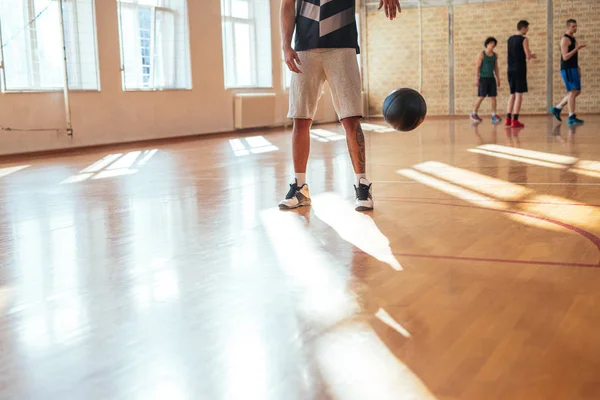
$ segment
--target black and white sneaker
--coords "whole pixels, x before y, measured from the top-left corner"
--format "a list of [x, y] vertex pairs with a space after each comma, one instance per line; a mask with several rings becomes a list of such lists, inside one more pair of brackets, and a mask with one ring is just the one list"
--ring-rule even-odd
[[292, 209], [303, 206], [307, 206], [311, 204], [309, 189], [306, 183], [299, 188], [295, 179], [294, 183], [290, 184], [290, 189], [287, 194], [284, 200], [279, 203], [279, 209]]
[[368, 211], [373, 209], [374, 205], [371, 190], [372, 184], [368, 182], [365, 178], [361, 178], [358, 187], [356, 185], [354, 186], [356, 195], [355, 206], [355, 211]]

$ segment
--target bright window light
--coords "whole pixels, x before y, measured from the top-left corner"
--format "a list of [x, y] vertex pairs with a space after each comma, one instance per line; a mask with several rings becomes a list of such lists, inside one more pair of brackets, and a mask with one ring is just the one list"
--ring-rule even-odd
[[361, 126], [364, 131], [369, 131], [379, 133], [392, 132], [396, 131], [392, 128], [387, 126], [373, 124], [365, 123], [361, 123]]
[[4, 167], [0, 168], [0, 178], [7, 176], [16, 172], [20, 171], [29, 167], [29, 165], [21, 165], [23, 166]]
[[506, 209], [508, 208], [506, 203], [497, 201], [495, 198], [483, 195], [436, 178], [411, 169], [398, 170], [398, 174], [414, 180], [435, 189], [471, 203], [481, 205], [480, 203], [486, 203], [485, 206], [489, 208], [500, 209]]
[[387, 311], [380, 307], [375, 315], [377, 318], [395, 330], [402, 335], [407, 338], [411, 337], [410, 333], [391, 316]]
[[372, 218], [365, 214], [356, 212], [352, 206], [339, 195], [331, 193], [326, 193], [313, 197], [312, 207], [317, 217], [330, 226], [338, 233], [340, 237], [376, 259], [387, 264], [397, 271], [402, 270], [402, 267], [392, 252], [389, 239], [381, 232]]
[[271, 27], [270, 8], [270, 0], [221, 0], [222, 30], [223, 56], [224, 61], [225, 83], [225, 88], [248, 88], [259, 87], [268, 88], [272, 87]]
[[533, 165], [555, 169], [565, 169], [565, 165], [553, 163], [553, 162], [542, 161], [529, 158], [523, 157], [507, 154], [475, 148], [476, 149], [470, 149], [467, 151], [474, 153], [486, 155], [490, 156], [524, 163], [528, 164]]
[[326, 142], [330, 142], [342, 140], [345, 140], [346, 138], [345, 134], [339, 134], [339, 133], [323, 129], [310, 129], [311, 137], [315, 138], [319, 141]]
[[80, 174], [83, 173], [90, 173], [97, 172], [101, 170], [112, 163], [120, 157], [123, 155], [121, 154], [110, 154], [86, 168], [81, 171]]
[[413, 166], [414, 169], [472, 190], [498, 199], [507, 200], [516, 200], [523, 199], [534, 191], [519, 185], [463, 169], [454, 167], [443, 163], [431, 161]]
[[229, 140], [230, 145], [233, 151], [236, 156], [246, 156], [250, 154], [259, 154], [269, 152], [277, 151], [278, 147], [275, 146], [265, 138], [262, 136], [256, 136], [254, 137], [248, 137], [243, 140], [238, 138]]
[[1, 45], [3, 58], [3, 68], [0, 68], [0, 80], [3, 84], [2, 91], [46, 91], [59, 90], [64, 87], [64, 63], [62, 33], [64, 37], [67, 58], [68, 86], [70, 90], [100, 90], [99, 80], [94, 0], [63, 0], [62, 14], [64, 21], [64, 30], [61, 34], [61, 15], [60, 2], [53, 0], [6, 0], [0, 2]]
[[141, 167], [147, 163], [158, 151], [156, 148], [155, 150], [135, 151], [123, 154], [110, 154], [106, 156], [87, 167], [83, 169], [77, 174], [65, 179], [61, 184], [69, 184], [81, 182], [89, 180], [96, 180], [120, 176], [131, 175], [137, 173]]
[[187, 5], [187, 0], [118, 0], [123, 89], [130, 90], [192, 89], [191, 70]]
[[561, 164], [564, 166], [569, 166], [575, 164], [578, 160], [577, 158], [542, 152], [535, 151], [524, 149], [504, 146], [493, 144], [488, 144], [477, 147], [479, 149], [511, 155], [543, 161], [551, 163]]

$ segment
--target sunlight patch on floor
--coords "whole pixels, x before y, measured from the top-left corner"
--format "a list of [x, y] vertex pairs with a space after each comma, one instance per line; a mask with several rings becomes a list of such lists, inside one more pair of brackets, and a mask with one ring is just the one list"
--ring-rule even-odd
[[[306, 225], [308, 221], [301, 215], [291, 212], [283, 212], [276, 209], [269, 209], [261, 212], [261, 220], [283, 271], [288, 275], [290, 288], [297, 298], [299, 315], [307, 324], [323, 332], [314, 338], [311, 344], [322, 378], [333, 398], [341, 400], [363, 400], [367, 399], [390, 400], [404, 399], [411, 400], [432, 400], [436, 399], [418, 377], [392, 353], [367, 322], [359, 318], [360, 308], [355, 294], [351, 292], [349, 283], [352, 278], [348, 268], [342, 265], [331, 255], [320, 247], [315, 237], [307, 231]], [[289, 240], [290, 231], [294, 236], [294, 240]]]
[[139, 168], [146, 164], [158, 151], [157, 148], [152, 150], [133, 151], [123, 154], [110, 154], [95, 162], [82, 170], [77, 174], [70, 177], [62, 181], [61, 184], [70, 184], [82, 182], [89, 180], [96, 180], [116, 177], [121, 176], [132, 175], [139, 172]]
[[0, 168], [0, 178], [7, 176], [27, 168], [31, 166], [29, 165], [23, 165], [19, 166], [7, 167]]
[[395, 270], [400, 271], [402, 267], [392, 252], [389, 239], [380, 231], [375, 222], [369, 215], [355, 211], [353, 206], [340, 196], [334, 193], [325, 193], [313, 197], [312, 209], [317, 217], [330, 226], [344, 239], [366, 253], [380, 261], [386, 263]]
[[400, 324], [385, 310], [383, 308], [379, 308], [379, 309], [375, 315], [376, 317], [387, 325], [395, 330], [406, 338], [410, 338], [411, 334]]

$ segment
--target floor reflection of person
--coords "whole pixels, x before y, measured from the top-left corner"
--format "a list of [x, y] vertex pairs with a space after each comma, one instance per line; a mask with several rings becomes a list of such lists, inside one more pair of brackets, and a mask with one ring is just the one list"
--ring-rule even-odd
[[[478, 163], [479, 172], [483, 174], [487, 175], [491, 177], [498, 177], [498, 157], [491, 157], [485, 154], [477, 153]], [[489, 144], [497, 144], [497, 124], [492, 124], [492, 131], [489, 140], [486, 141], [480, 133], [479, 128], [480, 123], [472, 123], [471, 126], [477, 140], [478, 146]]]
[[[523, 184], [527, 184], [528, 167], [527, 163], [511, 160], [509, 160], [508, 177], [508, 181], [512, 183]], [[511, 128], [506, 128], [506, 134], [508, 141], [509, 146], [515, 148], [521, 148], [521, 145], [519, 135], [519, 129]]]

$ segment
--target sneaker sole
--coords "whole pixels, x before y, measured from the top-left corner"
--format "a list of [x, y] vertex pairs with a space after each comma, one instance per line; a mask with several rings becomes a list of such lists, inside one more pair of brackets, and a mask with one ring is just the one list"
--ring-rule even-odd
[[311, 204], [311, 202], [309, 201], [307, 202], [303, 202], [293, 207], [288, 206], [283, 204], [279, 204], [279, 209], [288, 210], [294, 209], [305, 206], [310, 206]]
[[373, 210], [373, 207], [360, 206], [355, 208], [356, 211], [369, 211]]

